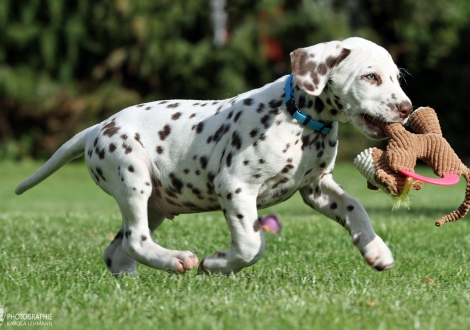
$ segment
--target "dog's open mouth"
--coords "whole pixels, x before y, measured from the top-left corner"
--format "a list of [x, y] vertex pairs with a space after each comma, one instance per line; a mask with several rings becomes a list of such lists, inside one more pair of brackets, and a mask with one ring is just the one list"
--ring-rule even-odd
[[377, 138], [382, 138], [387, 137], [382, 129], [382, 125], [386, 122], [378, 117], [374, 117], [368, 114], [364, 114], [363, 117], [364, 120], [368, 129], [374, 133]]

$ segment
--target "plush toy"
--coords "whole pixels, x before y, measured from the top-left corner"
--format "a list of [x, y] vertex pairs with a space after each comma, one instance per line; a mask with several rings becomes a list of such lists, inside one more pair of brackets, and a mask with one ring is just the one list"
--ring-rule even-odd
[[[369, 148], [358, 155], [354, 161], [355, 166], [368, 181], [368, 188], [373, 189], [381, 189], [399, 201], [403, 201], [410, 190], [420, 190], [424, 182], [442, 185], [449, 185], [457, 183], [462, 174], [467, 182], [465, 199], [458, 209], [443, 217], [434, 224], [439, 227], [447, 222], [455, 221], [464, 217], [470, 208], [470, 171], [457, 156], [447, 141], [443, 137], [437, 116], [434, 110], [428, 107], [422, 107], [413, 112], [406, 125], [412, 132], [408, 131], [404, 126], [398, 123], [384, 123], [376, 122], [390, 139], [385, 151], [375, 148]], [[428, 178], [414, 173], [414, 169], [417, 159], [421, 159], [430, 166], [439, 178]]]

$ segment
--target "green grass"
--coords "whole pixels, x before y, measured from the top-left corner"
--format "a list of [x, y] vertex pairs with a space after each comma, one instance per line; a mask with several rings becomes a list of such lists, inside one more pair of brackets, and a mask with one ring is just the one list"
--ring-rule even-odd
[[[352, 166], [340, 165], [335, 171], [335, 179], [350, 193], [359, 198], [370, 214], [375, 229], [394, 252], [396, 266], [390, 271], [379, 273], [368, 266], [353, 245], [346, 231], [338, 225], [305, 206], [298, 195], [284, 203], [260, 213], [278, 212], [283, 226], [280, 236], [267, 235], [267, 247], [263, 258], [255, 265], [233, 276], [197, 276], [194, 270], [182, 276], [172, 275], [143, 266], [138, 267], [138, 279], [127, 277], [116, 279], [109, 275], [101, 259], [103, 251], [120, 226], [120, 216], [115, 201], [94, 185], [82, 163], [69, 164], [40, 185], [20, 196], [12, 194], [16, 185], [38, 167], [38, 163], [0, 163], [0, 306], [5, 305], [5, 313], [52, 313], [53, 326], [44, 328], [71, 329], [392, 329], [470, 329], [470, 225], [468, 219], [434, 228], [434, 221], [459, 206], [464, 194], [464, 185], [443, 188], [426, 185], [422, 191], [414, 193], [410, 210], [391, 211], [392, 201], [382, 193], [367, 191], [365, 181]], [[229, 245], [228, 230], [219, 212], [178, 216], [174, 222], [167, 221], [155, 232], [155, 237], [164, 247], [191, 250], [201, 258]], [[5, 319], [3, 328], [11, 328]]]

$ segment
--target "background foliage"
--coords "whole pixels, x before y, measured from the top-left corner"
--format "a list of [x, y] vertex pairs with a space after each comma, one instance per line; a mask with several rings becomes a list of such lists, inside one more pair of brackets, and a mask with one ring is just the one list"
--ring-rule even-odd
[[[469, 84], [470, 5], [467, 0], [308, 0], [300, 1], [264, 0], [260, 1], [240, 0], [227, 2], [229, 40], [224, 46], [214, 46], [209, 0], [27, 0], [1, 0], [0, 5], [0, 158], [46, 157], [73, 134], [129, 105], [150, 100], [175, 98], [214, 99], [226, 98], [270, 82], [290, 72], [289, 51], [331, 39], [343, 39], [354, 35], [367, 38], [380, 44], [389, 50], [399, 66], [407, 69], [411, 73], [403, 87], [416, 106], [433, 106], [439, 114], [445, 135], [462, 158], [470, 157], [470, 144], [460, 143], [468, 118], [465, 99]], [[365, 146], [364, 138], [354, 138], [356, 145], [344, 138], [340, 156], [349, 159]], [[344, 135], [359, 135], [346, 126], [342, 128]]]

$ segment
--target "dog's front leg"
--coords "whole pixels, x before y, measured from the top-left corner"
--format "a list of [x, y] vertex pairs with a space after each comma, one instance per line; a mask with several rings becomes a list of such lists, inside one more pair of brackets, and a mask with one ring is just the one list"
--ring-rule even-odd
[[378, 235], [375, 234], [366, 211], [359, 201], [348, 194], [333, 180], [332, 174], [324, 174], [315, 182], [309, 186], [305, 187], [300, 190], [301, 195], [305, 203], [326, 216], [336, 221], [348, 230], [352, 238], [353, 243], [355, 244], [369, 265], [380, 271], [390, 269], [393, 265], [393, 257], [391, 251]]
[[243, 268], [251, 265], [260, 259], [265, 247], [265, 243], [264, 236], [259, 223], [256, 205], [257, 188], [242, 184], [230, 184], [230, 190], [226, 187], [218, 192], [219, 201], [221, 206], [230, 231], [232, 239], [230, 249], [214, 253], [212, 257], [207, 257], [201, 261], [198, 270], [199, 274], [225, 274], [236, 273]]

